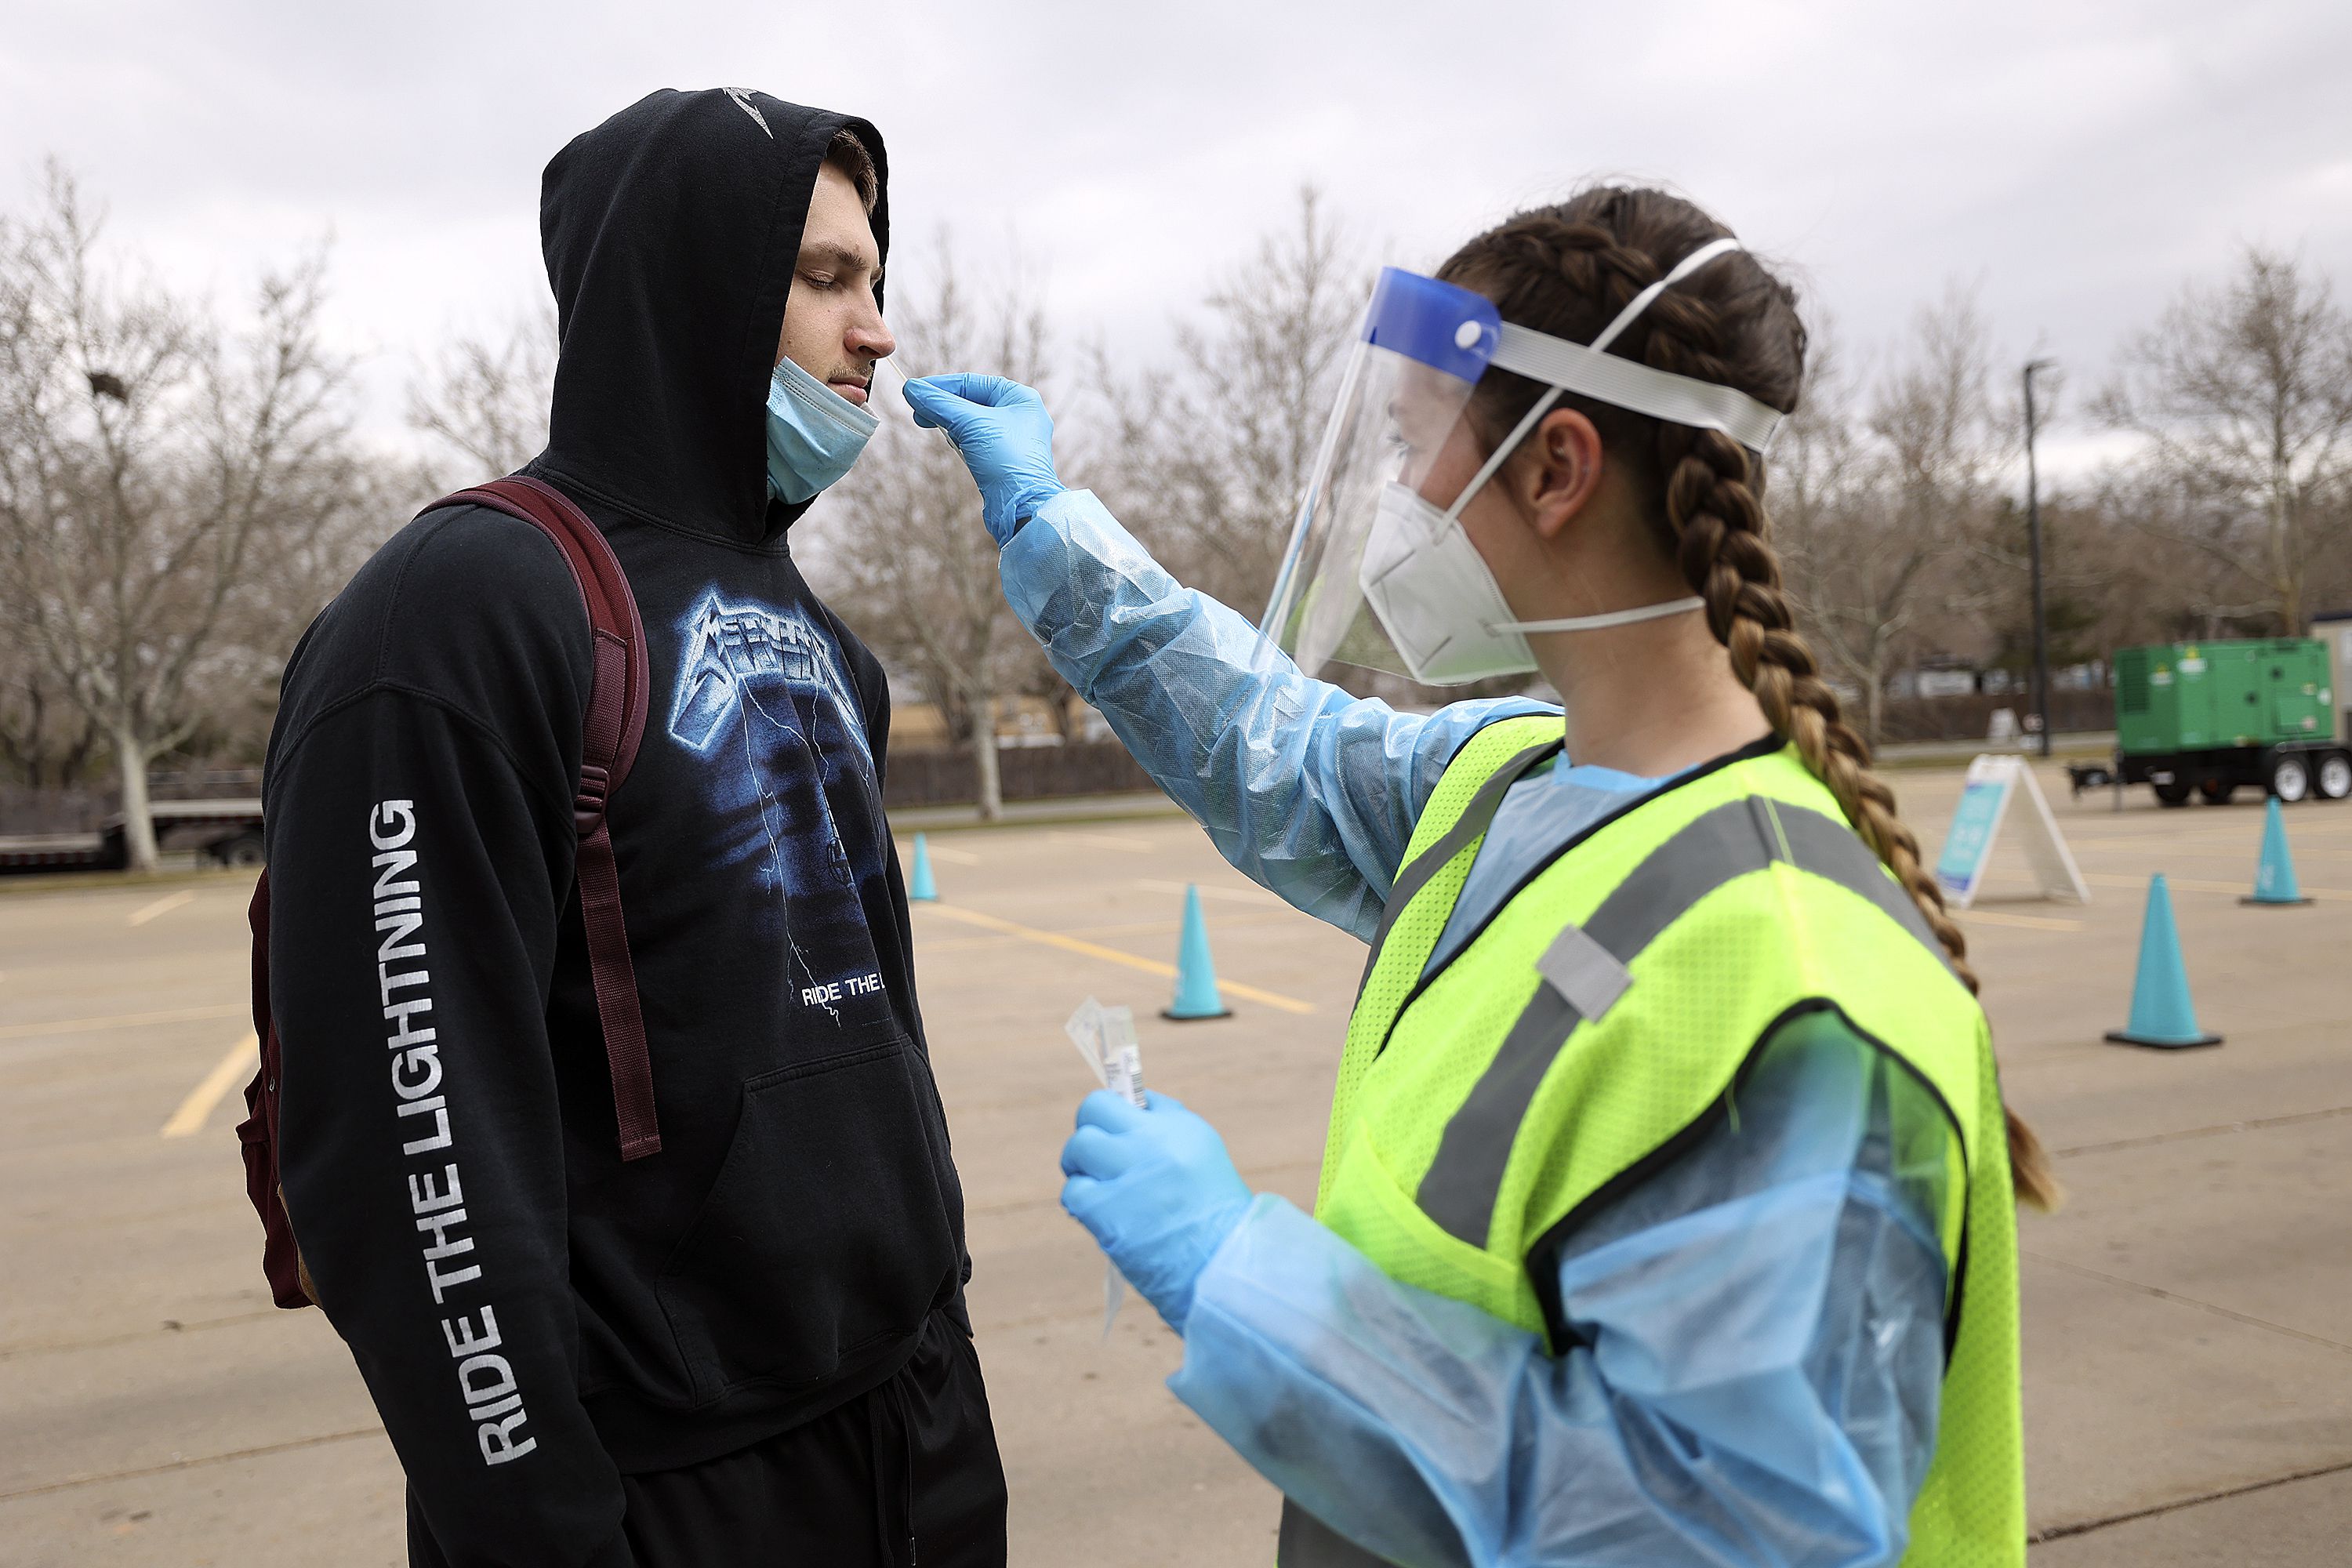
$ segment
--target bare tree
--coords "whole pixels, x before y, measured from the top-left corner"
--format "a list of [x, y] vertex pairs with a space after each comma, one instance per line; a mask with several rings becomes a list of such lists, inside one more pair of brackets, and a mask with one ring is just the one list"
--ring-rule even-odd
[[[1209, 325], [1179, 328], [1179, 369], [1129, 372], [1095, 348], [1090, 379], [1108, 414], [1090, 420], [1083, 409], [1060, 408], [1063, 474], [1097, 489], [1183, 579], [1249, 612], [1264, 604], [1328, 413], [1331, 382], [1365, 293], [1363, 274], [1310, 190], [1301, 192], [1295, 227], [1263, 238], [1255, 262], [1228, 275], [1208, 298]], [[992, 738], [998, 701], [1015, 693], [1041, 700], [1066, 742], [1078, 733], [1077, 698], [1010, 616], [998, 583], [994, 546], [979, 525], [971, 481], [944, 441], [887, 424], [826, 512], [827, 571], [878, 653], [915, 679], [939, 707], [952, 738], [973, 744], [982, 815], [996, 816], [1001, 794]], [[935, 302], [928, 312], [893, 312], [908, 359], [927, 369], [974, 364], [1038, 384], [1050, 374], [1048, 347], [1034, 286], [1018, 276], [992, 300], [976, 305], [943, 239]]]
[[[53, 674], [35, 656], [33, 650], [12, 640], [0, 652], [0, 758], [17, 780], [38, 790], [74, 784], [98, 757], [101, 740], [97, 727], [65, 698]], [[24, 625], [26, 617], [0, 608], [10, 625]]]
[[351, 510], [355, 488], [342, 407], [347, 369], [318, 342], [323, 256], [263, 279], [246, 330], [225, 334], [204, 309], [109, 265], [100, 252], [100, 217], [86, 209], [72, 177], [53, 163], [43, 211], [0, 231], [0, 570], [24, 639], [64, 698], [105, 737], [119, 771], [131, 866], [152, 870], [157, 860], [146, 786], [151, 762], [196, 731], [222, 688], [273, 656], [239, 647], [240, 619], [280, 565]]
[[1110, 404], [1108, 438], [1090, 476], [1181, 579], [1249, 615], [1264, 607], [1329, 414], [1335, 382], [1368, 292], [1367, 268], [1347, 234], [1328, 220], [1318, 192], [1302, 187], [1291, 226], [1261, 237], [1254, 259], [1228, 272], [1206, 299], [1207, 325], [1184, 324], [1179, 330], [1180, 370], [1120, 378], [1097, 350], [1094, 379]]
[[1986, 525], [2007, 437], [1990, 392], [1988, 331], [1971, 293], [1956, 287], [1937, 305], [1922, 308], [1895, 363], [1864, 390], [1847, 372], [1834, 341], [1825, 331], [1817, 341], [1802, 400], [1782, 436], [1771, 467], [1771, 503], [1792, 595], [1833, 676], [1858, 693], [1865, 731], [1874, 741], [1882, 735], [1888, 681], [1916, 643], [1921, 618], [1939, 606], [1929, 592], [1939, 573]]
[[[1041, 655], [1006, 605], [997, 572], [997, 547], [982, 524], [978, 495], [961, 457], [940, 436], [886, 418], [853, 472], [829, 499], [821, 533], [828, 547], [814, 566], [885, 661], [910, 673], [942, 712], [951, 736], [972, 747], [981, 816], [993, 820], [1003, 810], [996, 742], [998, 703], [1031, 677]], [[961, 280], [949, 237], [941, 235], [932, 305], [895, 313], [894, 329], [909, 361], [926, 369], [978, 365], [1043, 389], [1052, 382], [1044, 316], [1034, 282], [1016, 271], [993, 300], [975, 306]]]
[[1074, 687], [1061, 676], [1039, 647], [1025, 671], [1019, 678], [1017, 687], [1019, 695], [1035, 700], [1046, 709], [1053, 721], [1056, 736], [1064, 745], [1078, 741], [1083, 733], [1081, 713], [1085, 707]]
[[[2044, 498], [2045, 569], [2050, 589], [2049, 631], [2053, 665], [2106, 657], [2118, 647], [2155, 641], [2207, 639], [2239, 635], [2242, 628], [2267, 625], [2271, 611], [2265, 598], [2192, 547], [2147, 526], [2149, 508], [2170, 503], [2167, 493], [2137, 470], [2118, 468], [2075, 493]], [[2021, 663], [2032, 635], [2028, 613], [2020, 613], [2004, 634]]]
[[2149, 468], [2171, 493], [2170, 503], [2147, 510], [2145, 526], [2195, 546], [2262, 596], [2290, 635], [2304, 625], [2314, 569], [2352, 540], [2352, 319], [2333, 302], [2328, 279], [2312, 276], [2292, 257], [2250, 247], [2236, 276], [2216, 289], [2190, 284], [2157, 323], [2124, 349], [2117, 375], [2096, 405], [2109, 425], [2147, 439]]
[[1873, 688], [1874, 666], [1868, 648], [1849, 636], [1853, 600], [1868, 600], [1869, 574], [1850, 572], [1852, 549], [1858, 536], [1866, 536], [1874, 510], [1870, 470], [1853, 408], [1853, 391], [1840, 342], [1825, 320], [1813, 336], [1799, 405], [1778, 433], [1769, 467], [1769, 500], [1775, 544], [1783, 564], [1786, 584], [1805, 628], [1822, 653], [1832, 677], [1861, 694]]
[[409, 382], [407, 424], [457, 460], [428, 462], [425, 478], [436, 491], [513, 472], [543, 450], [547, 444], [558, 343], [556, 322], [551, 305], [516, 317], [500, 339], [461, 335]]

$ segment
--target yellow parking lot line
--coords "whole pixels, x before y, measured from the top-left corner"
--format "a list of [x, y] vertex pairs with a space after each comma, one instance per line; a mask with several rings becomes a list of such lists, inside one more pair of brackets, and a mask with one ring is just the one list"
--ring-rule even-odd
[[1135, 884], [1140, 889], [1180, 896], [1187, 891], [1188, 887], [1196, 888], [1202, 899], [1222, 899], [1233, 901], [1276, 907], [1287, 910], [1294, 908], [1277, 895], [1258, 888], [1232, 888], [1205, 883], [1188, 883], [1150, 879], [1138, 879]]
[[1971, 909], [1954, 912], [1963, 925], [1973, 922], [2032, 930], [2061, 931], [2078, 931], [2084, 929], [2084, 922], [2078, 920], [2051, 917], [2020, 915], [1983, 910]]
[[[928, 838], [926, 842], [927, 852], [931, 858], [957, 864], [975, 866], [982, 864], [982, 857], [971, 851], [953, 847]], [[911, 859], [913, 852], [911, 839], [898, 845], [898, 852], [902, 859]]]
[[163, 1138], [184, 1138], [201, 1131], [215, 1107], [256, 1060], [258, 1047], [257, 1036], [249, 1030], [232, 1044], [227, 1052], [187, 1096], [159, 1131]]
[[[937, 903], [924, 903], [915, 907], [929, 913], [1041, 945], [1084, 955], [1171, 979], [1178, 973], [1175, 966], [1058, 933], [1032, 928], [974, 910]], [[1308, 1015], [1318, 1010], [1308, 1002], [1222, 978], [1218, 984], [1223, 991], [1293, 1014]]]
[[[2078, 851], [2089, 848], [2155, 852], [2209, 847], [2215, 849], [2240, 848], [2251, 853], [2258, 847], [2262, 830], [2261, 819], [2251, 817], [2225, 827], [2191, 829], [2162, 834], [2135, 830], [2107, 835], [2077, 831], [2069, 834], [2070, 846]], [[2292, 838], [2299, 845], [2306, 839], [2352, 832], [2352, 822], [2313, 822], [2297, 816], [2286, 818]]]
[[[2176, 878], [2167, 875], [2168, 886], [2179, 890], [2244, 895], [2252, 891], [2252, 879], [2227, 881]], [[2147, 878], [2107, 873], [2085, 873], [2085, 881], [2098, 885], [2132, 888], [2146, 887]], [[2303, 896], [2326, 901], [2352, 901], [2352, 890], [2319, 888], [2304, 885], [2299, 889]]]
[[[2259, 845], [2251, 842], [2211, 846], [2152, 844], [2134, 847], [2135, 856], [2154, 856], [2160, 858], [2183, 858], [2252, 862], [2258, 858]], [[2293, 847], [2297, 862], [2313, 858], [2352, 854], [2352, 848], [2304, 844], [2298, 841]]]
[[[927, 941], [922, 950], [926, 954], [1001, 949], [1019, 944], [1025, 938], [1002, 933]], [[1079, 928], [1074, 931], [1054, 934], [1072, 936], [1128, 935], [1143, 932], [1174, 935], [1181, 931], [1181, 922], [1175, 919], [1113, 923]], [[1249, 926], [1290, 925], [1290, 914], [1271, 912], [1260, 915], [1236, 915], [1221, 917], [1217, 924], [1221, 931]]]
[[30, 1037], [163, 1024], [234, 1017], [249, 1012], [249, 1003], [237, 1003], [124, 1015], [0, 1026], [0, 1039]]
[[168, 1474], [176, 1471], [239, 1461], [301, 1449], [383, 1436], [385, 1429], [381, 1426], [316, 1435], [243, 1449], [213, 1454], [176, 1457], [166, 1462], [125, 1470], [72, 1476], [60, 1480], [27, 1486], [0, 1493], [0, 1504], [19, 1499], [53, 1494], [94, 1485], [117, 1483]]
[[195, 900], [198, 894], [193, 890], [183, 890], [157, 900], [131, 913], [127, 919], [127, 924], [134, 927], [141, 926], [163, 915], [183, 907]]
[[1149, 854], [1155, 852], [1155, 846], [1147, 841], [1115, 835], [1066, 831], [1053, 831], [1046, 836], [1056, 840], [1095, 847], [1113, 849], [1129, 853]]

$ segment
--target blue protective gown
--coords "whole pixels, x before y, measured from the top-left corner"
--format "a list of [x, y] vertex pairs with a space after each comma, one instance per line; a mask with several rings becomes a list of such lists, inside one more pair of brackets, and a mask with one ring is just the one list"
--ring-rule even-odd
[[[1811, 1015], [1768, 1039], [1728, 1117], [1643, 1182], [1601, 1205], [1560, 1247], [1556, 1265], [1571, 1342], [1551, 1354], [1539, 1339], [1475, 1308], [1392, 1281], [1349, 1244], [1281, 1199], [1261, 1195], [1199, 1279], [1174, 1391], [1259, 1470], [1334, 1530], [1402, 1564], [1885, 1564], [1903, 1553], [1909, 1510], [1932, 1454], [1943, 1365], [1947, 1276], [1938, 1234], [1960, 1173], [1948, 1121], [1920, 1081], [1829, 1015]], [[1435, 780], [1468, 734], [1502, 716], [1546, 710], [1521, 700], [1455, 703], [1432, 715], [1408, 714], [1313, 679], [1266, 649], [1247, 620], [1171, 579], [1088, 492], [1066, 492], [1044, 505], [1000, 555], [1006, 595], [1058, 668], [1236, 868], [1300, 908], [1369, 941]], [[1522, 780], [1506, 795], [1433, 963], [1457, 947], [1535, 858], [1662, 782], [1565, 765]]]

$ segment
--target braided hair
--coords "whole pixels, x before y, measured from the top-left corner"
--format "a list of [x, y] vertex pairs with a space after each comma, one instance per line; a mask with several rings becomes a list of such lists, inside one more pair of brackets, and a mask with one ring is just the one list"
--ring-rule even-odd
[[[1571, 395], [1561, 401], [1589, 417], [1649, 505], [1658, 540], [1705, 604], [1707, 623], [1769, 723], [1832, 793], [1853, 828], [1908, 892], [1972, 994], [1979, 989], [1965, 942], [1886, 784], [1871, 771], [1869, 747], [1848, 723], [1793, 616], [1769, 536], [1762, 467], [1729, 435], [1671, 423]], [[1505, 320], [1570, 341], [1588, 342], [1639, 293], [1694, 250], [1730, 232], [1690, 202], [1663, 190], [1596, 185], [1559, 205], [1523, 212], [1466, 244], [1441, 269], [1439, 277], [1492, 298]], [[1658, 296], [1607, 351], [1665, 371], [1737, 388], [1786, 413], [1797, 406], [1807, 340], [1792, 290], [1744, 250], [1717, 258]], [[1481, 381], [1471, 416], [1491, 447], [1548, 390], [1528, 378], [1494, 369]], [[2021, 1201], [2049, 1210], [2059, 1198], [2055, 1175], [2036, 1135], [2012, 1110], [2005, 1115], [2013, 1176]]]

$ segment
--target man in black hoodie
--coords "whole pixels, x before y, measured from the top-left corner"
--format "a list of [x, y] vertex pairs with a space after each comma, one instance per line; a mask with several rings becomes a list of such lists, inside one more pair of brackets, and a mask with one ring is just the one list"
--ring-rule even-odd
[[[643, 749], [608, 812], [658, 1099], [661, 1152], [624, 1164], [574, 883], [572, 820], [593, 645], [578, 592], [558, 547], [523, 521], [469, 507], [429, 512], [393, 538], [310, 627], [289, 666], [265, 783], [272, 877], [271, 996], [283, 1047], [280, 1147], [284, 1198], [320, 1303], [354, 1353], [408, 1475], [411, 1562], [428, 1564], [885, 1564], [1003, 1563], [1004, 1488], [966, 1312], [962, 1203], [914, 994], [908, 906], [879, 796], [889, 709], [879, 664], [810, 592], [787, 545], [811, 485], [773, 486], [767, 399], [792, 371], [852, 405], [891, 341], [879, 311], [887, 217], [885, 149], [870, 123], [735, 89], [655, 94], [571, 142], [545, 170], [541, 229], [562, 334], [548, 450], [524, 470], [572, 497], [609, 538], [641, 607], [653, 683]], [[404, 882], [402, 962], [380, 964], [379, 882]]]

